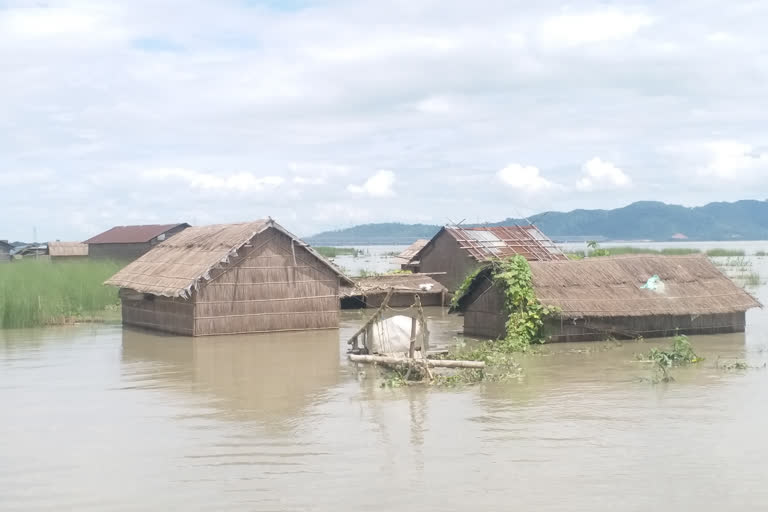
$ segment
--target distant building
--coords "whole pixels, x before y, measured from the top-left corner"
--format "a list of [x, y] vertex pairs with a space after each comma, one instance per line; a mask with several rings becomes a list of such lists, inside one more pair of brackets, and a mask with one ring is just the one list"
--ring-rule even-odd
[[428, 243], [410, 259], [414, 271], [430, 275], [450, 291], [455, 291], [472, 271], [491, 260], [517, 255], [521, 255], [530, 261], [566, 260], [566, 256], [554, 243], [534, 225], [526, 226], [488, 227], [465, 228], [456, 226], [443, 227]]
[[47, 244], [28, 244], [28, 245], [17, 247], [13, 254], [13, 259], [48, 260], [48, 248]]
[[189, 227], [188, 223], [152, 225], [117, 226], [82, 243], [88, 244], [88, 256], [93, 259], [110, 259], [120, 261], [133, 261], [147, 252], [156, 245]]
[[[611, 336], [625, 338], [670, 336], [677, 334], [703, 334], [741, 332], [745, 331], [745, 311], [762, 305], [720, 272], [706, 256], [629, 255], [591, 258], [575, 261], [530, 262], [534, 294], [542, 304], [556, 308], [556, 315], [545, 322], [544, 335], [548, 341], [581, 341], [602, 340]], [[459, 311], [464, 312], [464, 331], [467, 335], [488, 338], [505, 337], [508, 314], [505, 310], [503, 292], [490, 276], [491, 267], [478, 274], [464, 296], [459, 298]]]
[[78, 242], [67, 242], [55, 241], [48, 243], [48, 253], [52, 262], [61, 261], [71, 261], [84, 260], [88, 258], [89, 247], [87, 244]]
[[0, 263], [8, 263], [11, 259], [11, 254], [14, 249], [14, 246], [10, 244], [7, 240], [0, 240]]
[[414, 259], [414, 258], [426, 245], [429, 241], [428, 239], [419, 239], [412, 244], [396, 256], [395, 260], [399, 262], [402, 270], [408, 270], [415, 273], [418, 272], [419, 261]]

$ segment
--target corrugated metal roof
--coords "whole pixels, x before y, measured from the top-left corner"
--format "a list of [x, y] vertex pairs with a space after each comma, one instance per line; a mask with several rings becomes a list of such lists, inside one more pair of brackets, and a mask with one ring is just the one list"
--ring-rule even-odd
[[185, 223], [178, 223], [174, 224], [152, 225], [116, 226], [105, 232], [95, 236], [82, 243], [89, 244], [103, 244], [126, 243], [145, 243], [170, 230], [180, 226], [189, 226]]
[[458, 241], [461, 248], [467, 250], [472, 257], [479, 261], [512, 256], [519, 254], [532, 261], [563, 260], [567, 259], [560, 249], [545, 235], [536, 226], [481, 227], [467, 228], [453, 226], [445, 228], [452, 237]]

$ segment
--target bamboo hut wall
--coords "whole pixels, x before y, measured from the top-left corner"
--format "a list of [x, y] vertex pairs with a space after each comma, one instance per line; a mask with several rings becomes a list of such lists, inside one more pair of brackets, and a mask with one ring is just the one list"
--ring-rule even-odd
[[124, 289], [119, 292], [122, 300], [122, 318], [123, 324], [158, 330], [171, 333], [190, 336], [194, 334], [193, 330], [194, 322], [194, 305], [191, 299], [172, 298], [141, 294]]
[[196, 296], [195, 305], [195, 335], [210, 335], [332, 328], [338, 327], [339, 305], [338, 300], [339, 277], [304, 248], [279, 231], [270, 229], [255, 239], [254, 246], [226, 270], [213, 275], [211, 280], [205, 283]]
[[[596, 341], [605, 339], [609, 336], [642, 336], [647, 338], [673, 336], [677, 334], [688, 335], [745, 332], [746, 317], [744, 312], [694, 315], [659, 315], [604, 317], [588, 316], [581, 318], [554, 318], [546, 322], [544, 329], [544, 337], [550, 342]], [[496, 287], [486, 283], [476, 288], [468, 299], [468, 305], [464, 313], [464, 331], [466, 335], [496, 339], [505, 336], [506, 315], [504, 314], [503, 298]]]
[[667, 315], [612, 317], [608, 318], [592, 317], [577, 319], [552, 319], [545, 324], [545, 334], [550, 342], [565, 342], [590, 341], [604, 339], [608, 336], [618, 336], [666, 337], [682, 334], [688, 335], [745, 332], [746, 316], [744, 312], [701, 315]]
[[418, 270], [422, 273], [444, 273], [433, 275], [434, 279], [442, 284], [451, 292], [455, 291], [463, 282], [467, 275], [480, 265], [475, 259], [470, 256], [446, 230], [442, 230], [440, 234], [426, 247], [421, 255]]
[[485, 282], [475, 288], [468, 300], [470, 304], [464, 314], [464, 333], [467, 335], [494, 339], [504, 337], [506, 330], [506, 317], [503, 299], [498, 289], [489, 282]]

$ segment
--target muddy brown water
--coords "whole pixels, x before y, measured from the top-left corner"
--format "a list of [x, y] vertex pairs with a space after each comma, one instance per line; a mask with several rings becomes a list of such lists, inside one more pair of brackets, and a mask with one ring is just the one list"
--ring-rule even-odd
[[[746, 334], [692, 337], [696, 350], [708, 359], [698, 366], [674, 371], [677, 382], [656, 386], [640, 380], [651, 372], [633, 356], [665, 341], [563, 344], [545, 347], [544, 354], [520, 358], [525, 371], [520, 380], [452, 389], [382, 388], [376, 370], [347, 363], [343, 342], [362, 322], [361, 312], [345, 312], [341, 330], [266, 336], [194, 339], [163, 336], [105, 325], [0, 332], [0, 510], [158, 510], [502, 510], [520, 508], [543, 510], [599, 511], [694, 510], [768, 510], [768, 370], [724, 371], [715, 367], [724, 360], [744, 360], [757, 368], [768, 362], [768, 311], [751, 310]], [[434, 344], [451, 343], [460, 327], [460, 319], [429, 309]], [[768, 287], [755, 291], [767, 303]]]

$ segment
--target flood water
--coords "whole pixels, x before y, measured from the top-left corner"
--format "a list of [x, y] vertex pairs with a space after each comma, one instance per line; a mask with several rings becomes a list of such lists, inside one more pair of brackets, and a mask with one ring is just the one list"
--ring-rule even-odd
[[[521, 357], [524, 372], [519, 380], [451, 389], [418, 387], [383, 389], [376, 370], [348, 363], [345, 340], [361, 325], [364, 312], [345, 312], [341, 330], [280, 335], [192, 339], [157, 335], [105, 325], [0, 332], [0, 510], [90, 510], [109, 511], [224, 510], [417, 511], [534, 509], [547, 511], [768, 510], [768, 369], [759, 368], [768, 362], [768, 311], [752, 310], [746, 334], [692, 337], [693, 346], [707, 360], [696, 367], [674, 370], [676, 382], [657, 386], [641, 380], [651, 374], [634, 356], [665, 341], [547, 345], [543, 354]], [[429, 308], [432, 345], [450, 344], [461, 328], [461, 319]], [[732, 372], [716, 368], [723, 360], [746, 360], [753, 369]], [[766, 261], [755, 259], [755, 267], [768, 276]], [[768, 287], [752, 290], [768, 302]]]

